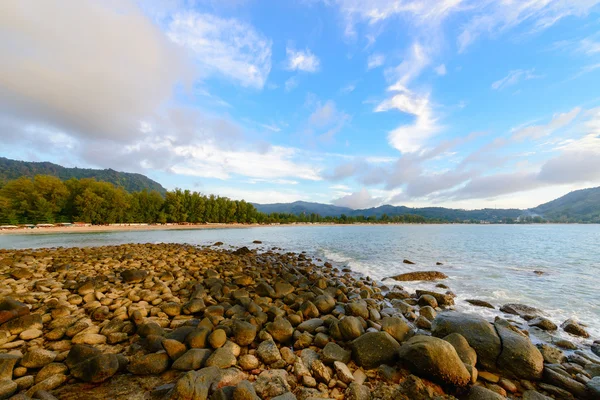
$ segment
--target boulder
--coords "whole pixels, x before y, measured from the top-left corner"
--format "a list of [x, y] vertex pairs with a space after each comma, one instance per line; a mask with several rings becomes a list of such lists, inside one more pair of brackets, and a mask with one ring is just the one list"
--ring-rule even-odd
[[375, 368], [382, 364], [392, 363], [396, 361], [398, 357], [397, 352], [401, 345], [390, 335], [386, 332], [368, 332], [356, 339], [352, 343], [352, 356], [357, 365], [367, 369]]
[[0, 381], [5, 380], [11, 380], [13, 376], [13, 370], [15, 365], [20, 358], [19, 356], [11, 354], [0, 354]]
[[464, 300], [468, 303], [475, 306], [488, 308], [493, 309], [495, 309], [495, 307], [491, 304], [488, 302], [482, 300], [472, 299], [466, 299], [468, 300]]
[[161, 352], [138, 356], [131, 357], [127, 370], [134, 375], [158, 375], [165, 371], [169, 368], [170, 359], [167, 353], [163, 351]]
[[187, 400], [208, 399], [209, 392], [212, 385], [220, 380], [220, 372], [218, 368], [214, 367], [208, 367], [197, 371], [189, 371], [177, 381], [169, 399], [172, 400]]
[[397, 281], [430, 281], [443, 279], [447, 279], [449, 277], [442, 272], [434, 271], [416, 271], [414, 272], [410, 272], [397, 275], [387, 278], [389, 279], [393, 279]]
[[494, 370], [496, 367], [496, 361], [501, 352], [501, 341], [493, 325], [481, 317], [462, 313], [452, 312], [439, 313], [433, 322], [432, 327], [432, 334], [437, 337], [445, 337], [452, 333], [459, 333], [466, 339], [469, 344], [477, 353], [478, 365], [482, 365], [483, 369]]
[[502, 350], [497, 360], [497, 366], [501, 371], [508, 372], [513, 376], [523, 379], [532, 380], [537, 380], [541, 379], [544, 366], [544, 359], [538, 348], [533, 345], [528, 337], [512, 326], [508, 321], [498, 318], [494, 324], [502, 343]]
[[537, 327], [543, 330], [549, 331], [553, 331], [557, 330], [557, 326], [553, 322], [548, 319], [544, 317], [537, 317], [527, 322], [529, 326], [532, 326]]
[[339, 330], [342, 336], [346, 340], [352, 340], [357, 338], [364, 333], [364, 329], [360, 320], [356, 317], [351, 316], [347, 316], [342, 319], [338, 324]]
[[210, 367], [211, 366], [215, 366], [222, 369], [225, 369], [235, 365], [237, 362], [235, 355], [231, 351], [230, 349], [224, 348], [217, 348], [209, 357], [206, 361], [206, 366]]
[[443, 384], [448, 384], [460, 387], [465, 386], [470, 383], [471, 375], [464, 365], [453, 346], [448, 342], [438, 338], [420, 335], [407, 340], [401, 347], [399, 351], [399, 358], [413, 373], [430, 377], [433, 380]]
[[513, 303], [509, 303], [504, 305], [500, 307], [500, 311], [508, 314], [517, 315], [521, 317], [530, 316], [539, 316], [543, 314], [543, 312], [537, 308], [522, 304]]
[[258, 395], [263, 399], [270, 399], [284, 394], [290, 391], [290, 386], [287, 381], [288, 375], [285, 370], [277, 369], [263, 371], [255, 382], [255, 389]]
[[130, 270], [125, 270], [120, 273], [121, 277], [125, 283], [138, 283], [144, 280], [148, 274], [148, 272], [146, 271], [134, 269], [128, 269]]
[[185, 371], [197, 370], [205, 366], [206, 362], [210, 356], [211, 351], [207, 349], [199, 349], [193, 348], [188, 350], [182, 355], [177, 358], [174, 362], [172, 366], [173, 369]]
[[416, 290], [416, 294], [418, 298], [424, 295], [430, 295], [434, 297], [439, 305], [442, 306], [451, 306], [455, 304], [454, 301], [454, 296], [449, 294], [443, 294], [436, 292], [425, 290]]
[[336, 343], [330, 342], [322, 349], [321, 358], [324, 363], [328, 364], [332, 364], [339, 361], [345, 364], [349, 362], [351, 358], [351, 351], [344, 349]]
[[289, 321], [285, 318], [279, 317], [274, 320], [274, 321], [267, 324], [266, 327], [267, 332], [272, 336], [274, 340], [281, 343], [285, 343], [289, 342], [292, 338], [293, 333], [294, 329]]
[[70, 370], [71, 375], [85, 382], [94, 383], [100, 383], [112, 377], [119, 369], [119, 360], [116, 354], [101, 354], [85, 360], [71, 367]]
[[233, 325], [233, 335], [235, 340], [238, 345], [243, 346], [247, 346], [251, 344], [254, 340], [256, 336], [257, 332], [257, 327], [249, 322], [238, 320], [236, 320]]
[[466, 339], [461, 335], [457, 333], [453, 333], [443, 338], [443, 339], [451, 344], [455, 349], [458, 355], [464, 364], [475, 366], [477, 361], [477, 354], [475, 350], [471, 347]]
[[8, 331], [13, 335], [17, 335], [23, 332], [28, 330], [35, 329], [41, 330], [43, 327], [42, 316], [39, 314], [28, 314], [15, 318], [11, 319], [6, 322], [0, 326], [0, 330]]
[[586, 385], [587, 385], [588, 391], [590, 392], [591, 398], [600, 398], [600, 376], [596, 376], [588, 381]]
[[57, 355], [56, 353], [51, 351], [40, 348], [35, 348], [25, 354], [21, 360], [20, 365], [27, 368], [40, 368], [54, 361]]
[[386, 317], [379, 322], [383, 331], [387, 332], [389, 334], [396, 340], [401, 343], [410, 335], [411, 329], [407, 322], [403, 319], [398, 317]]
[[577, 322], [572, 319], [570, 319], [561, 324], [561, 327], [564, 331], [573, 335], [585, 338], [589, 338], [589, 333]]

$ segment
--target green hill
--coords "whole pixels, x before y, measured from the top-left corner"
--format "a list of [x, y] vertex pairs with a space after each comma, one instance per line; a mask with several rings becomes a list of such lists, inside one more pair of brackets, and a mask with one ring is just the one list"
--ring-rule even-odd
[[55, 176], [62, 180], [67, 180], [73, 178], [94, 178], [99, 181], [106, 181], [122, 187], [129, 192], [136, 192], [146, 189], [150, 191], [155, 190], [159, 192], [163, 195], [166, 193], [166, 189], [158, 183], [141, 174], [133, 173], [120, 172], [110, 169], [103, 169], [68, 168], [48, 162], [29, 162], [13, 160], [2, 157], [0, 157], [0, 188], [7, 182], [22, 177], [33, 177], [36, 175], [48, 175]]
[[600, 223], [600, 187], [584, 189], [571, 192], [566, 195], [554, 200], [531, 209], [531, 211], [547, 219], [564, 222], [591, 222]]

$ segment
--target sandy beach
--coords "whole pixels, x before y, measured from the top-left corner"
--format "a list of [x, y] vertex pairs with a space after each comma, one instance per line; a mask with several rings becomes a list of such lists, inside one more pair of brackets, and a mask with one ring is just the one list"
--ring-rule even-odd
[[101, 225], [79, 226], [66, 226], [44, 227], [29, 228], [7, 229], [0, 230], [0, 235], [9, 235], [13, 234], [18, 235], [39, 234], [92, 233], [126, 231], [181, 230], [206, 229], [237, 229], [268, 226], [270, 225], [248, 224], [240, 224], [235, 223], [231, 224], [196, 224], [180, 225], [176, 224], [168, 225]]

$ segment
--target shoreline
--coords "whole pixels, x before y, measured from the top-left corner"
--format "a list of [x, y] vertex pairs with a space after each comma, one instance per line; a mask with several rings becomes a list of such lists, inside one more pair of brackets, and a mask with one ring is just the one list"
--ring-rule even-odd
[[[548, 324], [541, 310], [517, 304], [502, 311], [511, 318], [490, 321], [472, 314], [453, 311], [456, 299], [447, 286], [436, 286], [435, 291], [418, 290], [414, 293], [369, 278], [300, 253], [281, 253], [243, 247], [236, 250], [178, 244], [126, 244], [88, 248], [50, 248], [0, 251], [0, 295], [14, 298], [14, 302], [2, 306], [0, 329], [10, 336], [0, 336], [0, 353], [19, 351], [23, 358], [15, 368], [15, 386], [31, 395], [41, 387], [52, 392], [58, 399], [72, 399], [74, 394], [85, 389], [89, 399], [189, 398], [181, 390], [210, 374], [212, 380], [206, 391], [226, 385], [255, 392], [262, 398], [273, 398], [272, 387], [281, 395], [291, 392], [289, 398], [363, 399], [367, 390], [376, 399], [434, 398], [433, 393], [445, 399], [540, 399], [525, 395], [556, 395], [566, 390], [579, 399], [594, 399], [596, 388], [580, 377], [600, 373], [600, 341], [576, 345], [552, 339], [552, 329], [545, 331], [548, 339], [536, 347], [521, 330], [532, 331]], [[573, 323], [555, 328], [581, 335], [585, 328]], [[50, 377], [41, 371], [48, 364], [57, 371]], [[95, 350], [83, 351], [81, 346], [92, 346]], [[530, 317], [540, 320], [527, 324]]]
[[194, 224], [178, 225], [180, 224], [148, 225], [128, 224], [106, 225], [68, 226], [0, 229], [0, 236], [5, 235], [35, 235], [58, 234], [75, 234], [121, 232], [165, 231], [176, 230], [199, 230], [222, 229], [242, 229], [276, 227], [321, 227], [342, 226], [346, 227], [357, 226], [445, 226], [449, 225], [490, 226], [540, 226], [563, 225], [590, 225], [588, 224], [565, 224], [555, 223], [533, 224], [473, 224], [451, 223], [356, 223], [349, 224], [329, 223], [303, 223], [281, 224], [250, 224], [228, 223], [212, 223], [208, 224]]

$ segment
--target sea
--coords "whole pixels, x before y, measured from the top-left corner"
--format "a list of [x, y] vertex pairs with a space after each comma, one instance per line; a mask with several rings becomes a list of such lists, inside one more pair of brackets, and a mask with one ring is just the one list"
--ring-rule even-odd
[[[463, 300], [470, 299], [485, 300], [497, 307], [507, 303], [520, 303], [540, 308], [557, 326], [570, 317], [585, 325], [593, 338], [600, 339], [600, 225], [563, 225], [544, 224], [540, 225], [416, 225], [272, 226], [251, 228], [201, 229], [159, 231], [123, 231], [103, 233], [0, 235], [0, 249], [113, 245], [129, 243], [183, 243], [195, 245], [210, 245], [218, 241], [233, 248], [244, 246], [266, 250], [277, 247], [283, 251], [305, 252], [312, 256], [333, 262], [335, 266], [350, 268], [354, 273], [370, 277], [387, 285], [398, 284], [409, 290], [421, 289], [435, 289], [436, 282], [395, 282], [384, 278], [405, 272], [425, 270], [441, 271], [450, 277], [444, 281], [456, 295], [456, 308], [461, 311], [479, 314], [490, 319], [504, 315], [499, 311], [472, 306]], [[404, 258], [413, 261], [414, 265], [403, 263]], [[257, 239], [263, 244], [252, 244]]]

